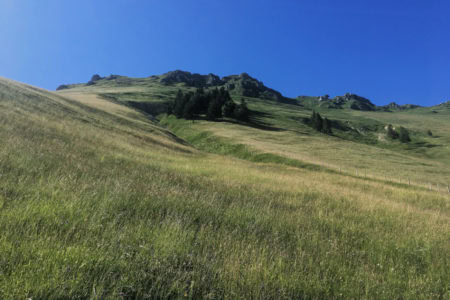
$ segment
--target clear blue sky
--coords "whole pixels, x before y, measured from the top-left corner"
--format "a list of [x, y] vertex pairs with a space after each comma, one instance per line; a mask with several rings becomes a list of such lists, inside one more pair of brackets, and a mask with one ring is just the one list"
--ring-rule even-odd
[[178, 69], [201, 73], [215, 73], [221, 76], [246, 72], [288, 96], [329, 94], [333, 96], [351, 92], [367, 97], [377, 104], [385, 104], [391, 101], [429, 105], [437, 104], [444, 100], [450, 100], [450, 0], [380, 0], [376, 1], [354, 0], [274, 0], [270, 1], [228, 0], [41, 0], [0, 0], [0, 76], [51, 89], [63, 83], [87, 82], [94, 73], [102, 75], [117, 74], [142, 77]]

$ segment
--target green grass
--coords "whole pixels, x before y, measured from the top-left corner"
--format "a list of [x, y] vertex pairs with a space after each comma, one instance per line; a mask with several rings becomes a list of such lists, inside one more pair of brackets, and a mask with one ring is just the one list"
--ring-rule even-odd
[[[251, 108], [260, 112], [274, 110], [257, 120], [280, 130], [271, 130], [225, 122], [187, 121], [165, 118], [158, 124], [136, 111], [105, 100], [89, 98], [90, 93], [107, 92], [101, 87], [75, 88], [72, 93], [80, 93], [72, 99], [69, 90], [56, 94], [0, 79], [0, 298], [9, 299], [25, 298], [41, 299], [64, 298], [265, 298], [269, 299], [292, 298], [316, 299], [321, 298], [449, 298], [449, 198], [445, 193], [430, 192], [418, 185], [388, 184], [381, 180], [338, 174], [316, 161], [324, 159], [327, 153], [347, 153], [351, 162], [358, 161], [384, 169], [390, 163], [383, 161], [391, 150], [318, 134], [291, 119], [292, 115], [306, 115], [308, 111], [296, 111], [289, 105], [277, 105], [249, 98]], [[445, 174], [446, 151], [428, 153], [428, 159], [401, 149], [395, 167], [408, 164], [420, 174], [435, 169], [437, 178]], [[443, 144], [448, 135], [436, 124], [437, 140]], [[313, 150], [320, 159], [304, 154], [305, 149]], [[158, 125], [165, 125], [185, 140], [179, 138]], [[107, 93], [124, 92], [114, 86]], [[348, 145], [357, 145], [363, 149], [351, 149]], [[364, 156], [364, 152], [374, 155], [371, 159]], [[353, 166], [344, 159], [343, 166]]]

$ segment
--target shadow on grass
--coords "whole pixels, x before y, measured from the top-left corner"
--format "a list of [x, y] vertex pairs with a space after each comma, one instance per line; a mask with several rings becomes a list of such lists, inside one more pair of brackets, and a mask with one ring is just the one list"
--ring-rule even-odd
[[268, 131], [286, 131], [286, 129], [276, 127], [267, 122], [263, 121], [263, 118], [266, 118], [271, 116], [270, 114], [262, 112], [255, 111], [251, 111], [251, 114], [249, 120], [245, 122], [246, 121], [242, 121], [231, 119], [227, 119], [219, 120], [219, 122], [225, 122], [246, 126], [251, 127], [257, 129]]
[[202, 115], [198, 116], [190, 120], [193, 122], [201, 120], [206, 121], [222, 123], [227, 123], [251, 127], [257, 129], [268, 131], [286, 131], [286, 129], [281, 128], [273, 126], [270, 124], [262, 120], [262, 118], [271, 116], [270, 114], [262, 112], [255, 111], [251, 111], [251, 115], [248, 121], [242, 121], [234, 119], [226, 118], [228, 119], [223, 119], [209, 120], [206, 116]]

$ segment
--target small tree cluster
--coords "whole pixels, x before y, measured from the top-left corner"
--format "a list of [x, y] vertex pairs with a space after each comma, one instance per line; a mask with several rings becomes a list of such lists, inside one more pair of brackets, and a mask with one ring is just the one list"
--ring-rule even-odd
[[316, 130], [327, 134], [332, 134], [332, 126], [330, 120], [329, 120], [326, 118], [322, 118], [321, 114], [314, 111], [313, 112], [310, 121], [311, 126]]
[[167, 113], [169, 114], [173, 114], [178, 118], [193, 119], [201, 115], [206, 115], [207, 119], [212, 120], [218, 119], [224, 117], [233, 118], [244, 121], [248, 121], [249, 115], [250, 113], [244, 100], [242, 99], [241, 104], [237, 105], [231, 98], [229, 92], [223, 88], [205, 92], [201, 87], [194, 92], [183, 93], [181, 90], [179, 90], [173, 103], [173, 105], [169, 105]]
[[411, 141], [408, 130], [405, 128], [401, 126], [399, 127], [398, 132], [395, 130], [391, 124], [390, 123], [387, 127], [387, 136], [392, 139], [398, 139], [403, 143], [407, 143]]
[[408, 130], [406, 128], [402, 127], [400, 127], [399, 130], [399, 138], [402, 143], [407, 143], [411, 141]]
[[398, 134], [395, 130], [391, 124], [389, 124], [387, 128], [387, 136], [392, 139], [396, 139], [398, 138]]

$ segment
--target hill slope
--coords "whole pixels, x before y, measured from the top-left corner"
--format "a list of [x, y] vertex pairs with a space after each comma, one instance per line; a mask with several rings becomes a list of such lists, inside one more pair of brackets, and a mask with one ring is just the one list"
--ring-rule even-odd
[[[0, 298], [104, 298], [109, 297], [166, 298], [170, 297], [221, 298], [340, 298], [448, 297], [449, 219], [448, 196], [416, 185], [411, 186], [345, 173], [339, 174], [300, 148], [309, 142], [312, 151], [331, 145], [354, 160], [361, 160], [365, 157], [347, 146], [353, 142], [316, 133], [294, 119], [310, 112], [295, 104], [282, 104], [256, 98], [248, 98], [250, 107], [258, 113], [251, 124], [239, 124], [228, 122], [186, 121], [160, 115], [159, 121], [148, 113], [164, 105], [178, 88], [192, 89], [181, 85], [165, 86], [153, 79], [124, 79], [116, 84], [113, 80], [87, 86], [81, 85], [52, 93], [0, 78], [0, 227], [2, 231], [0, 238]], [[431, 159], [401, 154], [402, 158], [440, 165], [447, 159], [445, 150], [442, 159], [438, 153]], [[151, 103], [146, 112], [134, 109], [130, 102]], [[437, 128], [444, 123], [437, 119], [433, 125], [443, 142], [447, 136]], [[178, 137], [160, 126], [164, 124], [185, 138]], [[300, 138], [304, 140], [283, 151], [286, 145]], [[359, 143], [375, 152], [381, 148]], [[373, 158], [373, 163], [382, 161], [381, 155]], [[350, 114], [354, 120], [367, 116]]]
[[[281, 101], [272, 101], [260, 98], [242, 96], [241, 92], [229, 91], [237, 104], [243, 97], [254, 113], [251, 122], [247, 124], [237, 123], [231, 120], [223, 122], [208, 122], [200, 119], [195, 122], [167, 119], [163, 115], [174, 98], [177, 90], [192, 91], [196, 89], [183, 75], [191, 79], [193, 75], [187, 72], [175, 71], [159, 76], [144, 78], [119, 77], [112, 80], [101, 80], [92, 86], [78, 85], [60, 92], [64, 94], [79, 93], [95, 93], [111, 101], [134, 107], [155, 117], [160, 116], [161, 123], [174, 130], [179, 135], [207, 151], [216, 151], [207, 145], [214, 144], [211, 139], [207, 141], [196, 138], [196, 132], [199, 136], [210, 135], [221, 139], [221, 143], [236, 145], [244, 144], [252, 151], [268, 152], [292, 159], [354, 173], [358, 170], [379, 178], [406, 182], [412, 181], [420, 185], [440, 184], [442, 190], [450, 181], [450, 135], [450, 109], [446, 109], [444, 105], [430, 108], [419, 108], [388, 111], [384, 108], [373, 105], [368, 99], [352, 94], [321, 101], [316, 97], [304, 97], [300, 99], [285, 99]], [[312, 108], [331, 119], [334, 125], [332, 136], [316, 133], [305, 121], [311, 116]], [[397, 127], [403, 126], [410, 131], [412, 142], [404, 144], [388, 139], [386, 133], [386, 127], [389, 123]], [[178, 75], [176, 82], [159, 82], [165, 78]], [[351, 109], [356, 102], [359, 107], [367, 106], [369, 109]], [[328, 106], [336, 101], [341, 104], [337, 110], [335, 104]], [[210, 75], [200, 75], [206, 80]], [[240, 76], [227, 76], [232, 79]], [[428, 131], [432, 132], [434, 136], [429, 136]]]

